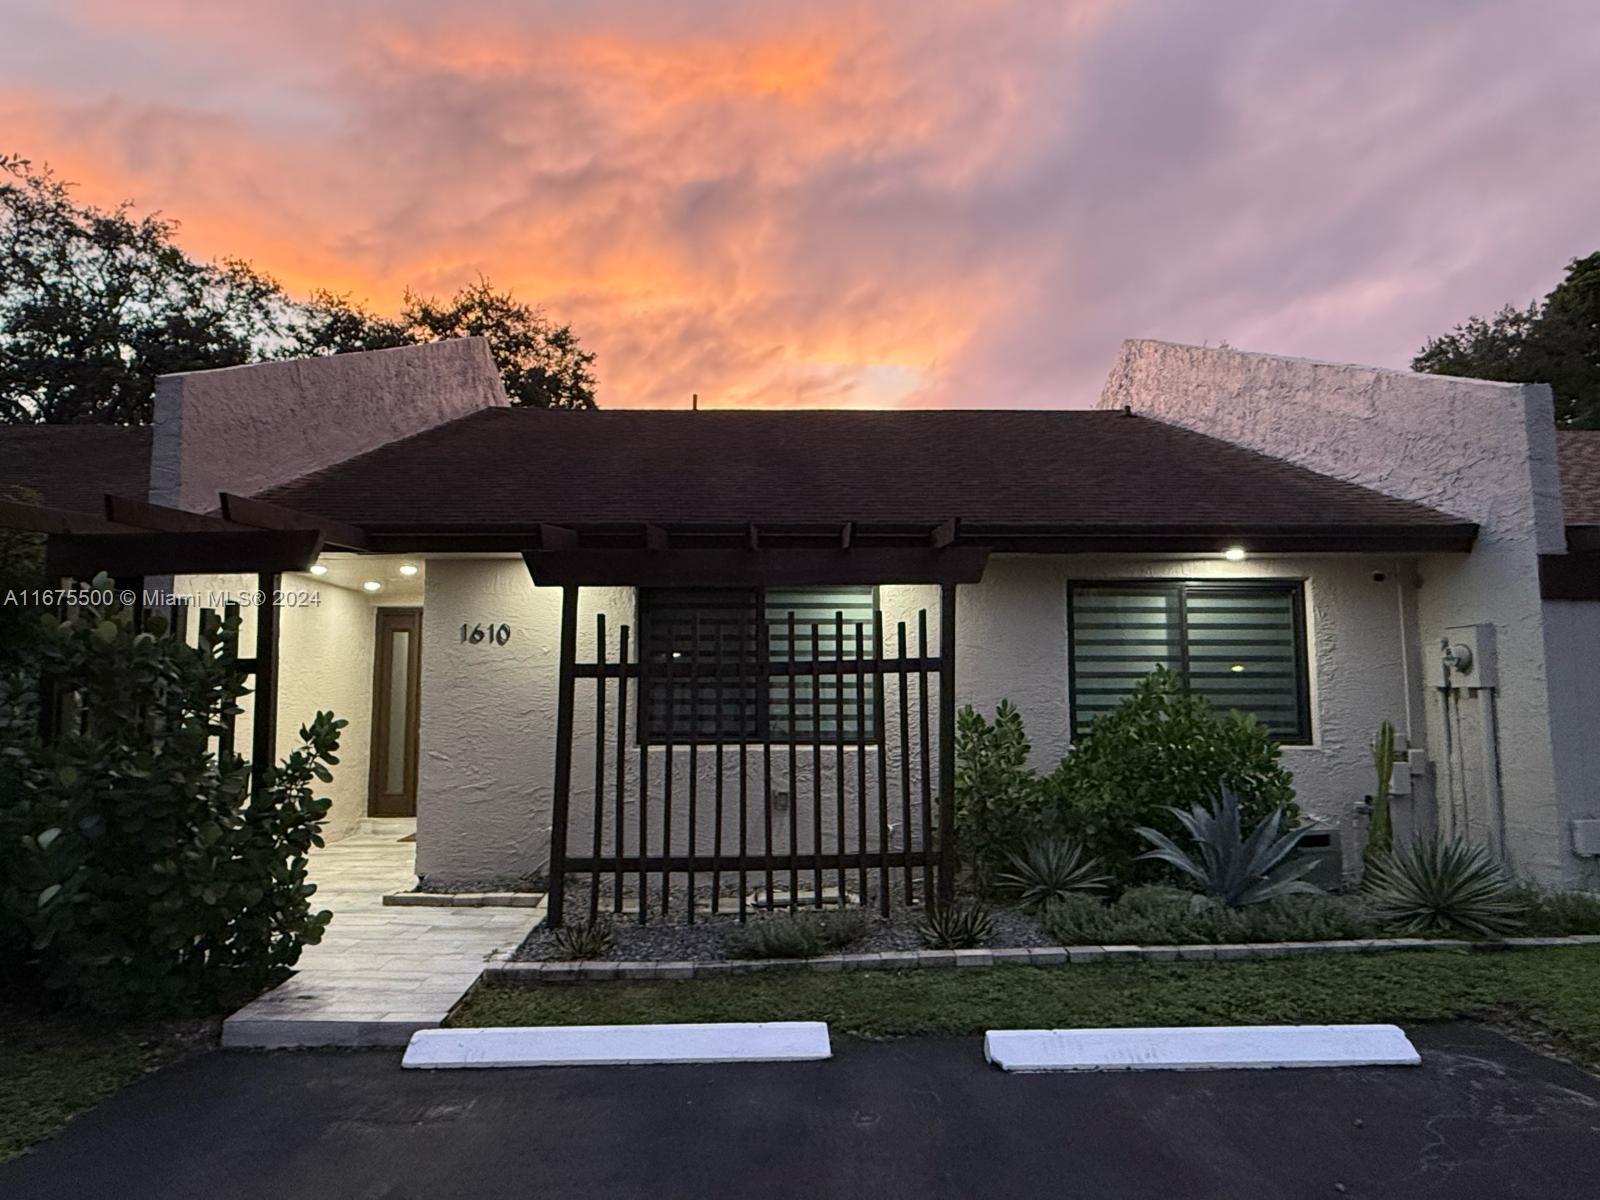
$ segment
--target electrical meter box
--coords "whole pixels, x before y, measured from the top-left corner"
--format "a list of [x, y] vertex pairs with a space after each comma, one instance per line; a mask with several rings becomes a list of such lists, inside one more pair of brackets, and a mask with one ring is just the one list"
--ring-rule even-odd
[[1493, 624], [1471, 625], [1445, 628], [1441, 654], [1448, 671], [1449, 687], [1464, 689], [1497, 687], [1497, 669], [1495, 647], [1495, 633]]

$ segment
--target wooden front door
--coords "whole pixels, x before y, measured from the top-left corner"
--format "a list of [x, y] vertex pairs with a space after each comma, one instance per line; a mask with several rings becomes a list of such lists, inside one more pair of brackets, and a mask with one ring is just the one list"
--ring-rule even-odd
[[416, 798], [421, 654], [421, 608], [381, 608], [377, 610], [374, 655], [373, 711], [369, 792], [369, 815], [375, 817], [410, 817], [416, 814]]

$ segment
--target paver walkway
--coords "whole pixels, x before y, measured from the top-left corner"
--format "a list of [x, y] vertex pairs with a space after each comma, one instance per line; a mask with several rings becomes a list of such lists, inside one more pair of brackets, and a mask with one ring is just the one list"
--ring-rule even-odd
[[436, 1027], [477, 978], [487, 960], [516, 947], [542, 915], [541, 909], [417, 907], [384, 907], [382, 895], [414, 886], [414, 844], [400, 841], [410, 826], [399, 821], [378, 831], [353, 834], [314, 853], [310, 872], [318, 887], [314, 902], [334, 912], [322, 943], [305, 949], [294, 976], [225, 1020], [222, 1038], [224, 1047], [392, 1046], [405, 1044], [416, 1029]]

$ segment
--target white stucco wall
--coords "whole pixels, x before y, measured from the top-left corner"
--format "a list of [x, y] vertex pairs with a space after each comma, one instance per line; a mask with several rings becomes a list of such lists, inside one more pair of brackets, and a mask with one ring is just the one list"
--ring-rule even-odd
[[193, 511], [214, 511], [220, 491], [249, 496], [484, 407], [508, 404], [485, 339], [467, 338], [386, 350], [282, 361], [163, 376], [156, 386], [150, 501]]
[[[993, 558], [983, 583], [959, 590], [957, 630], [958, 701], [991, 713], [1002, 698], [1017, 704], [1027, 720], [1038, 766], [1047, 770], [1068, 750], [1067, 585], [1073, 579], [1270, 578], [1306, 580], [1316, 743], [1283, 750], [1305, 811], [1341, 830], [1349, 859], [1357, 849], [1355, 804], [1373, 788], [1367, 746], [1378, 723], [1387, 717], [1404, 729], [1407, 709], [1399, 600], [1411, 569], [1390, 559], [1335, 556], [1263, 559], [1236, 564], [1213, 560], [1004, 556]], [[547, 865], [557, 688], [558, 589], [535, 589], [518, 559], [432, 559], [427, 567], [417, 869], [432, 884], [504, 883], [541, 870]], [[592, 838], [593, 684], [579, 682], [570, 843], [575, 854]], [[595, 614], [604, 610], [611, 625], [633, 621], [634, 596], [628, 589], [584, 589], [579, 611], [580, 658], [593, 656]], [[772, 752], [774, 790], [799, 795], [800, 850], [809, 850], [813, 763], [809, 747], [798, 750], [796, 777], [790, 781], [786, 746]], [[885, 586], [879, 593], [892, 639], [894, 622], [905, 619], [914, 640], [918, 608], [928, 611], [931, 639], [938, 639], [937, 589]], [[885, 701], [891, 819], [900, 834], [898, 693], [889, 679]], [[629, 727], [623, 846], [631, 853], [637, 846], [638, 749]], [[712, 751], [700, 750], [698, 849], [712, 848]], [[674, 850], [686, 847], [688, 750], [674, 752]], [[651, 848], [660, 850], [660, 802], [665, 750], [651, 748]], [[461, 644], [460, 625], [510, 624], [513, 636], [505, 646]], [[824, 840], [830, 844], [836, 828], [833, 751], [822, 760]], [[738, 845], [732, 802], [739, 770], [729, 753], [723, 774], [728, 804], [722, 832], [727, 851]], [[848, 844], [855, 844], [856, 751], [846, 751]], [[877, 754], [868, 751], [869, 846], [875, 847]], [[747, 767], [751, 796], [759, 795], [764, 764], [761, 749], [752, 747]], [[787, 849], [788, 808], [774, 811], [774, 848]], [[752, 850], [764, 846], [762, 818], [753, 810], [747, 837]], [[608, 785], [601, 814], [607, 846], [611, 846], [612, 799]], [[913, 772], [913, 830], [919, 822], [921, 775]], [[615, 749], [607, 738], [607, 781], [614, 780]], [[1398, 820], [1410, 822], [1410, 800], [1397, 801]], [[912, 738], [918, 737], [913, 696]]]
[[[1564, 712], [1578, 699], [1565, 689], [1552, 695], [1536, 556], [1564, 550], [1551, 395], [1548, 387], [1484, 382], [1147, 341], [1126, 342], [1103, 390], [1102, 407], [1120, 407], [1209, 434], [1479, 523], [1481, 536], [1470, 555], [1430, 555], [1421, 560], [1417, 608], [1419, 642], [1412, 668], [1427, 685], [1438, 678], [1438, 643], [1446, 626], [1493, 623], [1499, 647], [1499, 749], [1509, 865], [1519, 873], [1557, 886], [1570, 883], [1578, 866], [1571, 856], [1565, 821], [1582, 802], [1576, 763], [1558, 772], [1552, 745], [1552, 705]], [[1426, 740], [1438, 777], [1445, 731], [1435, 693], [1425, 703]], [[1470, 763], [1481, 758], [1479, 723], [1469, 713], [1463, 729], [1475, 741], [1463, 757]]]
[[[366, 814], [371, 733], [374, 614], [368, 596], [301, 574], [285, 574], [281, 588], [305, 600], [279, 609], [279, 696], [277, 714], [277, 756], [280, 760], [300, 744], [298, 730], [321, 710], [330, 710], [350, 723], [342, 733], [333, 782], [319, 790], [334, 801], [324, 829], [330, 840], [348, 834]], [[255, 577], [236, 575], [179, 576], [173, 590], [205, 604], [224, 595], [252, 594], [256, 587]], [[251, 746], [253, 699], [247, 696], [235, 730], [235, 749], [248, 757]], [[257, 608], [241, 605], [240, 655], [255, 654]], [[197, 618], [190, 617], [190, 642], [194, 640]]]

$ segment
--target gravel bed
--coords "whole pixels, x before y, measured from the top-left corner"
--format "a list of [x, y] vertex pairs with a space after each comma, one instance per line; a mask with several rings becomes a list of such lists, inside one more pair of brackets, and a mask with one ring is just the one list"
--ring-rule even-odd
[[[729, 947], [741, 936], [737, 915], [697, 913], [694, 925], [684, 923], [680, 913], [667, 920], [656, 918], [641, 926], [633, 914], [609, 917], [614, 933], [613, 959], [627, 961], [720, 961], [730, 959]], [[863, 934], [847, 945], [825, 953], [869, 953], [923, 948], [917, 929], [922, 910], [898, 906], [886, 920], [876, 912], [853, 908], [846, 911], [865, 914]], [[995, 929], [986, 948], [1037, 947], [1052, 944], [1035, 919], [1014, 909], [991, 909]], [[552, 932], [542, 927], [534, 929], [512, 956], [515, 961], [537, 961], [555, 958]], [[758, 914], [752, 909], [750, 922], [789, 919], [786, 911]], [[581, 903], [569, 910], [569, 922], [584, 919]], [[827, 907], [821, 911], [824, 918], [841, 910]], [[815, 919], [813, 909], [804, 919]]]

